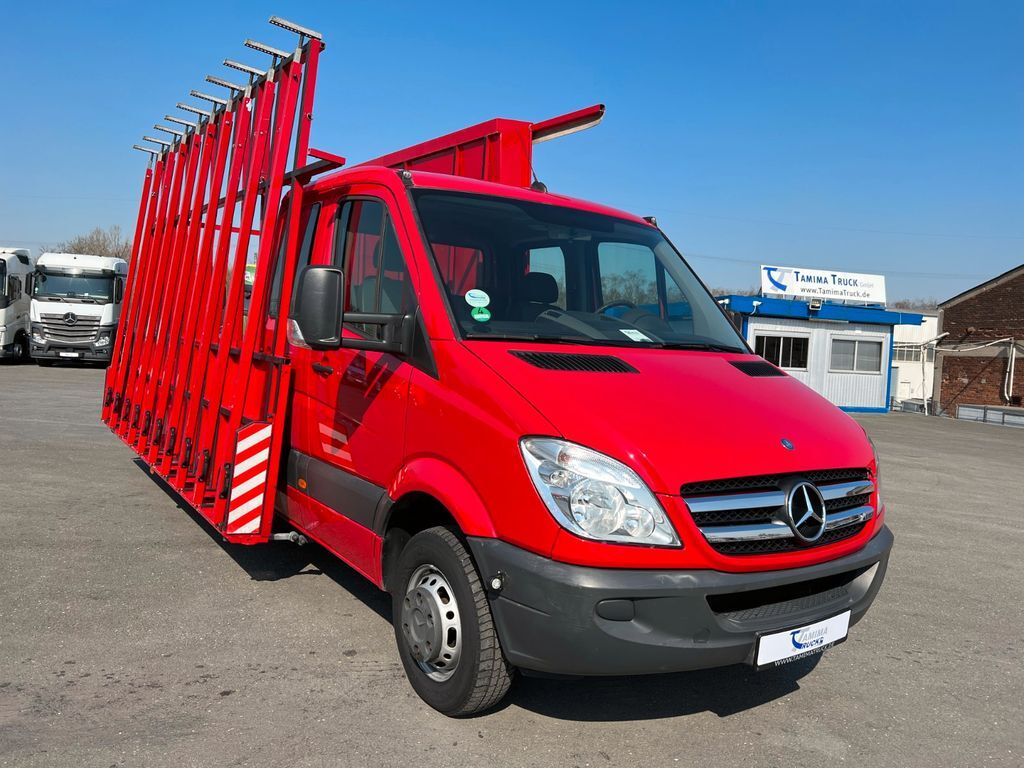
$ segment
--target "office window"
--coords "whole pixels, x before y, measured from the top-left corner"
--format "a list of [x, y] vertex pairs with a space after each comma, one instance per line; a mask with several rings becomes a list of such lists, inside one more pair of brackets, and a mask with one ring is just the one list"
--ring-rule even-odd
[[755, 341], [755, 352], [770, 362], [782, 368], [799, 369], [806, 369], [807, 365], [809, 345], [809, 338], [805, 337], [779, 336], [767, 336], [757, 335]]
[[832, 339], [830, 370], [872, 373], [877, 373], [881, 372], [882, 350], [882, 342], [876, 341], [841, 339]]
[[[893, 360], [897, 362], [920, 362], [922, 358], [922, 345], [904, 342], [902, 343], [894, 343], [893, 348]], [[923, 352], [927, 361], [934, 362], [934, 347], [929, 345]]]

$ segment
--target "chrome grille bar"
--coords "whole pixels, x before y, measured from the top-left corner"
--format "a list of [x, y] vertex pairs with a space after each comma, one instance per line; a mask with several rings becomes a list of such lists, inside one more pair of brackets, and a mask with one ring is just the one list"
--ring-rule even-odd
[[778, 507], [784, 505], [786, 501], [786, 497], [782, 490], [775, 491], [741, 494], [733, 494], [687, 498], [686, 501], [691, 511], [698, 514], [703, 513], [739, 509], [750, 509], [766, 507]]
[[874, 509], [870, 505], [867, 505], [829, 514], [826, 521], [825, 530], [828, 531], [867, 521], [874, 515]]
[[873, 492], [874, 488], [873, 481], [867, 480], [859, 481], [817, 486], [824, 500], [827, 501], [847, 497], [860, 495]]
[[[684, 500], [705, 539], [713, 546], [757, 542], [775, 541], [784, 548], [795, 546], [795, 536], [787, 520], [786, 508], [787, 496], [783, 488], [790, 486], [780, 478], [780, 487], [772, 490], [760, 490], [748, 493], [738, 492], [684, 496]], [[863, 479], [820, 484], [816, 486], [829, 507], [838, 507], [828, 510], [824, 532], [839, 531], [864, 523], [874, 517], [875, 509], [863, 498], [875, 492], [873, 480]], [[800, 479], [800, 474], [793, 474], [793, 481]], [[842, 538], [842, 534], [837, 534], [830, 539]]]

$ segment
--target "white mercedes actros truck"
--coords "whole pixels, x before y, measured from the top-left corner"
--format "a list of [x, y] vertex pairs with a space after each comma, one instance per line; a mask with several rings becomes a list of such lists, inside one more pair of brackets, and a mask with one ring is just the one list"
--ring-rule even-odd
[[29, 357], [30, 311], [30, 300], [27, 283], [34, 269], [34, 263], [28, 249], [8, 248], [0, 248], [0, 360], [26, 361]]
[[39, 365], [49, 365], [58, 360], [85, 361], [109, 363], [119, 320], [127, 271], [127, 261], [119, 258], [77, 254], [44, 253], [37, 260], [31, 288], [31, 356]]

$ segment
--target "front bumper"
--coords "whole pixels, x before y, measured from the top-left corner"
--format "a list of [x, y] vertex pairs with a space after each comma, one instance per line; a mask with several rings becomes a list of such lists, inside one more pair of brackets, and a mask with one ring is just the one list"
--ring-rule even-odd
[[111, 358], [111, 345], [98, 348], [93, 345], [85, 346], [73, 346], [58, 342], [49, 342], [43, 343], [33, 340], [30, 347], [30, 354], [33, 359], [43, 359], [93, 361], [108, 362]]
[[680, 671], [752, 662], [758, 635], [802, 626], [851, 609], [851, 626], [864, 616], [882, 583], [894, 537], [885, 526], [862, 550], [837, 560], [797, 569], [749, 573], [730, 573], [702, 570], [623, 570], [583, 567], [556, 562], [494, 539], [469, 538], [469, 544], [485, 584], [501, 574], [503, 589], [492, 595], [491, 608], [506, 657], [516, 667], [548, 673], [574, 675], [629, 675]]

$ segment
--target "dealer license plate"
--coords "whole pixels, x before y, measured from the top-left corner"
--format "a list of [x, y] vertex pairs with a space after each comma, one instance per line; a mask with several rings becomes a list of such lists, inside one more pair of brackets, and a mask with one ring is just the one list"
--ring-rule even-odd
[[769, 667], [779, 666], [795, 660], [819, 653], [844, 640], [847, 636], [851, 612], [847, 611], [838, 615], [806, 626], [761, 636], [758, 641], [755, 664], [759, 669]]
[[58, 353], [61, 357], [78, 358], [80, 353], [76, 352], [69, 352], [63, 351]]

